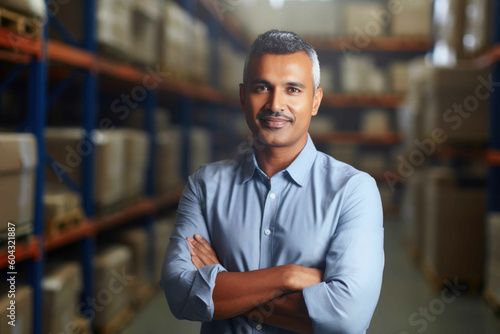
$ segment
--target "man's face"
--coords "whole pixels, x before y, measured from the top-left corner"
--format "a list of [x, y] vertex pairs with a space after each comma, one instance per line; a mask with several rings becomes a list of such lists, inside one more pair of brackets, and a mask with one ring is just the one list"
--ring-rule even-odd
[[250, 59], [247, 69], [247, 83], [240, 85], [240, 98], [241, 106], [246, 116], [247, 123], [255, 138], [263, 144], [268, 146], [281, 147], [305, 144], [311, 117], [317, 113], [322, 97], [322, 89], [318, 88], [315, 92], [312, 71], [312, 62], [305, 52], [298, 52], [293, 54], [283, 55], [268, 54], [264, 55], [257, 55]]

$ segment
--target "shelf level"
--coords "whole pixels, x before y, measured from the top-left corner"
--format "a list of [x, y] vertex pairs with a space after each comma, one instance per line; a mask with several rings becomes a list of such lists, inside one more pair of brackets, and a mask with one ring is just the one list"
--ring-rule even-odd
[[432, 46], [430, 39], [426, 37], [380, 37], [372, 38], [367, 44], [361, 43], [356, 41], [354, 36], [348, 37], [321, 38], [306, 38], [306, 41], [312, 45], [316, 50], [337, 51], [345, 51], [353, 54], [364, 51], [386, 51], [390, 52], [397, 51], [420, 52], [428, 51]]
[[377, 134], [375, 132], [374, 134], [362, 132], [331, 131], [333, 132], [321, 133], [311, 133], [311, 137], [316, 144], [347, 144], [370, 145], [399, 145], [401, 142], [400, 134], [397, 132], [389, 132]]
[[26, 55], [31, 55], [36, 57], [41, 58], [42, 50], [41, 45], [42, 45], [40, 40], [23, 37], [11, 31], [1, 28], [0, 29], [0, 48], [11, 50], [13, 54], [10, 58], [15, 61], [16, 57], [21, 58]]
[[324, 96], [321, 105], [323, 107], [373, 107], [392, 108], [396, 108], [400, 106], [404, 98], [404, 94], [390, 93], [388, 94], [328, 94]]

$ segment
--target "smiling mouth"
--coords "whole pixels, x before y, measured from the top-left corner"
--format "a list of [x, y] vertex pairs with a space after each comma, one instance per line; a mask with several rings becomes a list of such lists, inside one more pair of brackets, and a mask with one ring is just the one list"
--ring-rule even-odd
[[285, 118], [277, 117], [273, 117], [267, 116], [269, 117], [263, 117], [259, 119], [261, 124], [265, 127], [270, 128], [278, 129], [282, 128], [292, 121], [290, 120]]

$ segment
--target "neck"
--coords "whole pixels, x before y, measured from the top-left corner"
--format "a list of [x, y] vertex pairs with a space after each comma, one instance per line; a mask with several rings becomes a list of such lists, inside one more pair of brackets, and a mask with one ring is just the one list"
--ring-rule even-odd
[[260, 143], [255, 145], [254, 151], [259, 168], [267, 175], [269, 179], [277, 173], [285, 169], [295, 160], [307, 143], [307, 136], [305, 136], [292, 145], [288, 146], [271, 146]]

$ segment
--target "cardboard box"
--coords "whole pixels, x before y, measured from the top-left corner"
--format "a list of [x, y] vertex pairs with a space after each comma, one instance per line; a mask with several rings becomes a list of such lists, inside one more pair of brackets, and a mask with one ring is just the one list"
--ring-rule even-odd
[[366, 56], [351, 55], [347, 58], [343, 58], [341, 64], [341, 83], [343, 92], [348, 93], [381, 93], [387, 91], [388, 86], [387, 81], [387, 76], [384, 70], [377, 67], [372, 57]]
[[145, 189], [147, 168], [149, 163], [148, 159], [149, 155], [149, 137], [147, 133], [143, 131], [133, 130], [120, 130], [125, 138], [125, 159], [123, 163], [124, 167], [123, 179], [124, 187], [124, 193], [126, 198], [134, 198], [143, 194]]
[[182, 184], [183, 180], [181, 172], [181, 132], [179, 128], [171, 128], [170, 130], [157, 133], [156, 172], [156, 181], [157, 193], [161, 194], [165, 193]]
[[0, 188], [3, 189], [0, 198], [0, 233], [5, 233], [9, 221], [15, 223], [18, 228], [24, 225], [27, 229], [28, 233], [32, 230], [34, 203], [35, 175], [37, 163], [36, 144], [36, 140], [34, 136], [30, 134], [6, 134], [0, 134], [0, 152], [2, 152], [2, 158], [0, 161]]
[[389, 131], [391, 127], [390, 125], [390, 121], [388, 112], [384, 110], [368, 110], [363, 113], [361, 124], [361, 131], [371, 134], [376, 134], [385, 133]]
[[79, 317], [79, 312], [80, 296], [82, 288], [82, 271], [79, 262], [69, 262], [67, 263], [55, 266], [49, 269], [42, 282], [43, 296], [44, 322], [43, 333], [47, 334], [52, 333], [58, 333], [65, 332], [68, 324], [73, 324], [77, 322]]
[[76, 209], [81, 209], [82, 205], [81, 196], [77, 193], [69, 191], [61, 191], [57, 192], [49, 192], [45, 194], [43, 198], [44, 204], [44, 218], [46, 222], [56, 217], [64, 215]]
[[132, 49], [136, 46], [133, 44], [132, 25], [132, 0], [103, 0], [98, 1], [96, 21], [97, 19], [97, 41], [102, 45], [110, 47], [116, 55], [128, 57], [132, 54]]
[[135, 276], [134, 280], [130, 282], [130, 289], [133, 301], [137, 303], [141, 299], [140, 291], [142, 287], [150, 282], [150, 265], [148, 251], [148, 236], [144, 228], [135, 228], [118, 233], [116, 240], [117, 242], [126, 246], [130, 249], [131, 253], [130, 269], [130, 273]]
[[165, 256], [166, 250], [170, 241], [170, 237], [174, 229], [175, 223], [175, 217], [171, 217], [156, 221], [154, 226], [155, 232], [155, 249], [156, 247], [155, 256], [155, 276], [153, 282], [153, 284], [157, 285], [161, 277], [161, 273], [163, 262]]
[[400, 5], [401, 11], [396, 14], [392, 15], [391, 26], [391, 33], [393, 36], [412, 37], [427, 37], [430, 35], [432, 24], [432, 0], [421, 0], [417, 1], [407, 0], [401, 0]]
[[32, 322], [33, 324], [33, 292], [31, 287], [28, 286], [16, 285], [15, 300], [15, 327], [8, 324], [10, 320], [7, 316], [11, 313], [6, 309], [10, 306], [10, 301], [14, 299], [10, 298], [9, 297], [6, 290], [2, 289], [0, 296], [0, 333], [5, 334], [9, 333], [16, 334], [31, 334], [33, 330]]
[[39, 18], [41, 23], [43, 23], [47, 16], [46, 10], [45, 1], [41, 0], [2, 0], [2, 7], [8, 8], [21, 13], [31, 16], [35, 15]]
[[91, 148], [89, 138], [93, 138], [94, 146], [95, 178], [94, 195], [96, 204], [102, 207], [114, 204], [122, 200], [124, 195], [124, 170], [123, 161], [125, 161], [125, 140], [121, 131], [102, 131], [96, 130], [90, 137], [82, 129], [76, 128], [47, 128], [45, 134], [47, 152], [57, 163], [57, 175], [49, 168], [47, 168], [46, 177], [47, 185], [54, 189], [67, 189], [62, 180], [62, 175], [66, 173], [77, 185], [81, 185], [81, 173], [83, 166], [83, 158]]
[[191, 137], [190, 158], [190, 162], [191, 174], [204, 164], [211, 162], [212, 146], [211, 133], [204, 128], [198, 127], [192, 127], [190, 135]]
[[115, 245], [99, 250], [93, 262], [94, 270], [94, 296], [101, 306], [104, 305], [101, 312], [96, 312], [96, 316], [94, 322], [96, 327], [105, 327], [107, 323], [112, 321], [124, 311], [131, 306], [131, 286], [136, 278], [131, 272], [132, 251], [127, 247], [122, 245]]
[[409, 77], [408, 62], [396, 62], [391, 64], [390, 68], [390, 72], [392, 83], [392, 91], [394, 92], [403, 93], [408, 91], [409, 85]]
[[424, 246], [425, 262], [432, 267], [436, 274], [441, 278], [453, 279], [457, 277], [459, 281], [467, 281], [471, 282], [478, 281], [482, 278], [483, 269], [484, 223], [486, 204], [486, 190], [484, 186], [484, 180], [479, 180], [476, 187], [471, 181], [467, 182], [467, 186], [461, 186], [462, 179], [451, 169], [442, 167], [429, 169], [426, 182], [425, 199], [426, 212], [425, 221], [425, 233]]
[[158, 44], [161, 21], [161, 2], [158, 0], [133, 0], [131, 6], [131, 34], [133, 41], [133, 46], [131, 49], [131, 53], [134, 60], [142, 64], [155, 65], [158, 63], [158, 58], [160, 49]]
[[364, 36], [370, 38], [381, 36], [385, 35], [385, 29], [384, 24], [380, 23], [377, 13], [384, 11], [385, 9], [382, 5], [374, 1], [368, 1], [364, 2], [358, 2], [346, 4], [344, 12], [344, 31], [345, 35]]
[[[443, 129], [448, 137], [446, 143], [462, 143], [467, 142], [486, 143], [489, 135], [489, 113], [490, 109], [488, 95], [485, 99], [483, 94], [489, 94], [489, 89], [483, 84], [488, 82], [489, 72], [489, 67], [479, 68], [472, 63], [463, 63], [453, 68], [429, 66], [429, 76], [425, 91], [425, 95], [427, 102], [424, 119], [424, 132], [428, 137], [436, 127]], [[482, 88], [478, 93], [478, 87]]]

